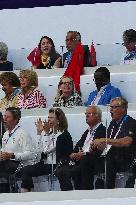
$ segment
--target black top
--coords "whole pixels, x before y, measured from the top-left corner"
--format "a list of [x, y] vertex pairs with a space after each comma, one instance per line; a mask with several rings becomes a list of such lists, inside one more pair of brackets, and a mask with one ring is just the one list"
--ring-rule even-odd
[[66, 159], [69, 159], [69, 155], [72, 153], [73, 147], [73, 143], [72, 138], [70, 134], [66, 129], [63, 133], [58, 136], [56, 143], [56, 160], [57, 164], [60, 160], [62, 161]]
[[[94, 136], [93, 140], [101, 138], [104, 138], [106, 135], [106, 130], [105, 125], [104, 127], [102, 123], [101, 123], [96, 130], [95, 134], [94, 132]], [[77, 143], [73, 151], [73, 152], [77, 152], [75, 153], [79, 152], [79, 147], [81, 150], [84, 145], [84, 143], [86, 139], [87, 135], [89, 131], [88, 128], [83, 134], [81, 138]], [[95, 152], [95, 155], [100, 156], [102, 152], [103, 151], [98, 150], [93, 151]]]
[[7, 61], [3, 63], [0, 63], [0, 71], [13, 71], [13, 63], [9, 61]]
[[114, 138], [117, 132], [118, 132], [117, 136], [116, 135], [116, 139], [125, 137], [127, 136], [132, 137], [133, 141], [131, 145], [127, 147], [118, 147], [112, 146], [108, 153], [108, 155], [112, 157], [113, 158], [118, 161], [118, 164], [120, 164], [120, 168], [124, 169], [128, 169], [132, 162], [136, 154], [136, 120], [129, 116], [126, 116], [128, 117], [124, 120], [120, 130], [118, 133], [119, 127], [122, 122], [118, 123], [114, 119], [110, 124], [107, 133], [108, 133], [108, 137]]
[[57, 59], [60, 57], [61, 57], [61, 55], [57, 53], [53, 56], [49, 58], [51, 59], [50, 60], [49, 62], [45, 67], [44, 65], [41, 61], [40, 65], [36, 68], [39, 69], [52, 69], [52, 67]]

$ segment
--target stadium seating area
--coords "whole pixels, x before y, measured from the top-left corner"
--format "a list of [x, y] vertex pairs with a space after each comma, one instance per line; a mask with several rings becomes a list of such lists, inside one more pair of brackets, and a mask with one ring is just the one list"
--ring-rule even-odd
[[[54, 101], [54, 97], [56, 96], [56, 92], [60, 78], [64, 72], [63, 67], [58, 69], [44, 70], [36, 70], [37, 74], [38, 74], [39, 86], [40, 89], [46, 98], [47, 100], [47, 109], [38, 109], [22, 110], [22, 115], [21, 124], [22, 128], [23, 128], [31, 134], [32, 138], [34, 138], [36, 133], [35, 122], [37, 118], [41, 117], [42, 120], [47, 119], [48, 110], [52, 105]], [[119, 88], [121, 91], [123, 96], [128, 100], [129, 104], [128, 110], [128, 114], [136, 119], [136, 95], [134, 90], [136, 86], [136, 65], [113, 65], [111, 66], [106, 66], [109, 70], [111, 74], [111, 82], [114, 86]], [[87, 129], [87, 125], [85, 121], [85, 113], [86, 107], [82, 106], [83, 107], [73, 107], [61, 108], [65, 113], [67, 117], [69, 126], [69, 130], [73, 139], [74, 145], [78, 141], [83, 133]], [[88, 99], [89, 93], [95, 89], [95, 84], [93, 80], [93, 76], [95, 71], [98, 67], [89, 67], [84, 69], [84, 73], [81, 77], [80, 85], [83, 103]], [[105, 106], [99, 106], [102, 110], [102, 114], [103, 124], [108, 126], [111, 119], [109, 109], [109, 105]], [[28, 62], [21, 67], [22, 69], [26, 68], [31, 69], [30, 65]], [[20, 58], [21, 60], [23, 55], [27, 54], [22, 48]], [[42, 181], [39, 182], [42, 183], [42, 188], [44, 183], [48, 183], [47, 178], [46, 180], [42, 178]], [[4, 95], [4, 93], [0, 87], [0, 100]], [[18, 75], [20, 71], [18, 69], [13, 71]], [[36, 191], [40, 191], [39, 185], [35, 185], [37, 186]], [[38, 180], [37, 178], [36, 184], [38, 184]]]

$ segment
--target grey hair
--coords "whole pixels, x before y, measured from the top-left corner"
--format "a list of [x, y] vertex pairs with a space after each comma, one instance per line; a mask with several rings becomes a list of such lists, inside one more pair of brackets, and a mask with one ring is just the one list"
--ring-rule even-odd
[[89, 108], [95, 108], [96, 112], [96, 113], [98, 117], [99, 122], [103, 121], [102, 120], [102, 112], [100, 108], [97, 106], [93, 105], [88, 107]]
[[128, 108], [128, 102], [125, 98], [121, 97], [115, 97], [117, 98], [113, 98], [110, 102], [110, 103], [114, 101], [118, 101], [120, 106], [124, 108], [126, 112]]
[[0, 42], [0, 60], [4, 60], [3, 61], [7, 60], [8, 51], [8, 47], [4, 42]]
[[97, 106], [93, 106], [96, 108], [96, 112], [99, 120], [101, 123], [102, 119], [102, 113], [101, 109]]
[[70, 33], [72, 33], [74, 36], [75, 40], [81, 42], [81, 36], [80, 32], [76, 31], [68, 31], [67, 34]]

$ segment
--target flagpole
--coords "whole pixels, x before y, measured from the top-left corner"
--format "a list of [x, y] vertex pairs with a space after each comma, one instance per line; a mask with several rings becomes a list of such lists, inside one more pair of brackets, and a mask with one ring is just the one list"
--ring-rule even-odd
[[[107, 105], [106, 108], [106, 145], [105, 149], [107, 149], [108, 143], [107, 144], [108, 135], [107, 130], [108, 132], [108, 111], [109, 105]], [[105, 156], [105, 162], [104, 160], [105, 163], [105, 167], [104, 165], [105, 169], [105, 175], [104, 180], [105, 178], [104, 183], [104, 187], [107, 188], [107, 152], [106, 150], [105, 154], [104, 158]]]
[[61, 47], [62, 60], [62, 65], [64, 68], [63, 62], [64, 56], [63, 58], [64, 50], [64, 46], [63, 45], [59, 47]]

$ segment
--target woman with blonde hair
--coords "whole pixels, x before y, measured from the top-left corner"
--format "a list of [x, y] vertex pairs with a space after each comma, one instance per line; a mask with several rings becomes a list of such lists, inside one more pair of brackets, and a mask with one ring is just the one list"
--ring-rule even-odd
[[58, 85], [57, 97], [56, 95], [55, 99], [55, 103], [54, 101], [53, 107], [59, 107], [64, 106], [62, 107], [73, 106], [82, 106], [82, 102], [81, 97], [78, 93], [75, 92], [73, 79], [72, 78], [67, 76], [63, 76], [60, 80], [59, 84]]
[[33, 108], [45, 108], [46, 106], [46, 100], [45, 98], [38, 88], [38, 77], [36, 72], [32, 70], [24, 70], [20, 71], [20, 76], [21, 92], [18, 96], [17, 101], [17, 106], [20, 108], [28, 109]]

